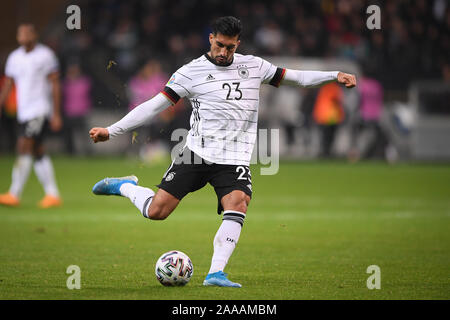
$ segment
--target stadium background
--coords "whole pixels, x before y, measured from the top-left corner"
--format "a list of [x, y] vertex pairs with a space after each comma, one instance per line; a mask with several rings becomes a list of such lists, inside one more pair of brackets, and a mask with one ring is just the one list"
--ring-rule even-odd
[[[358, 79], [368, 76], [381, 85], [383, 91], [381, 116], [367, 124], [361, 120], [359, 91], [344, 90], [343, 108], [345, 116], [337, 128], [331, 154], [322, 154], [324, 127], [315, 122], [313, 111], [318, 89], [267, 89], [262, 92], [260, 128], [280, 128], [281, 171], [275, 177], [255, 177], [259, 195], [252, 209], [260, 214], [244, 236], [232, 269], [248, 282], [254, 281], [250, 271], [242, 271], [244, 256], [258, 265], [257, 290], [227, 295], [231, 298], [279, 299], [318, 298], [449, 298], [449, 204], [450, 112], [448, 103], [450, 76], [450, 7], [447, 1], [360, 1], [354, 0], [288, 1], [203, 1], [111, 0], [95, 1], [21, 0], [3, 2], [0, 14], [0, 68], [3, 73], [7, 55], [16, 47], [15, 34], [19, 22], [30, 21], [36, 24], [42, 41], [55, 51], [60, 61], [62, 80], [66, 86], [73, 77], [88, 87], [89, 94], [77, 105], [67, 108], [76, 92], [64, 91], [64, 131], [50, 135], [48, 146], [55, 159], [57, 177], [65, 202], [63, 210], [35, 214], [34, 203], [41, 192], [36, 180], [31, 180], [23, 194], [33, 194], [17, 212], [2, 208], [2, 280], [2, 298], [74, 298], [64, 287], [66, 274], [60, 271], [76, 259], [95, 265], [85, 276], [94, 284], [91, 291], [76, 294], [76, 298], [145, 298], [156, 291], [159, 298], [214, 298], [220, 295], [206, 295], [195, 287], [208, 263], [209, 253], [199, 248], [213, 236], [215, 218], [210, 212], [215, 202], [210, 192], [202, 191], [192, 197], [160, 231], [151, 230], [159, 239], [169, 232], [181, 233], [187, 242], [171, 239], [168, 248], [161, 243], [153, 245], [151, 254], [144, 244], [147, 225], [132, 214], [118, 211], [133, 211], [125, 201], [94, 199], [89, 194], [90, 186], [103, 175], [128, 174], [136, 169], [147, 185], [156, 184], [166, 167], [171, 133], [174, 128], [187, 127], [191, 107], [183, 101], [154, 120], [150, 126], [108, 144], [95, 147], [88, 139], [87, 131], [91, 125], [107, 125], [120, 118], [141, 98], [138, 88], [133, 92], [133, 79], [150, 76], [147, 84], [152, 97], [178, 67], [208, 50], [209, 23], [217, 16], [234, 15], [242, 20], [244, 28], [239, 53], [263, 56], [282, 65], [355, 72]], [[184, 296], [154, 288], [155, 282], [141, 277], [146, 263], [171, 246], [203, 252], [194, 262], [199, 270], [192, 289]], [[1, 189], [8, 187], [15, 141], [14, 102], [2, 113], [0, 131]], [[366, 274], [353, 268], [370, 265], [374, 256], [390, 273], [385, 283], [391, 288], [371, 297], [365, 285]], [[76, 3], [81, 9], [81, 30], [68, 30], [66, 7]], [[381, 30], [368, 30], [366, 7], [372, 4], [381, 7]], [[271, 241], [261, 235], [277, 233], [275, 248], [267, 252], [258, 245], [270, 246]], [[320, 265], [321, 258], [332, 264], [337, 277], [326, 278], [328, 264]], [[303, 269], [298, 271], [296, 258], [281, 255], [290, 252], [299, 252]], [[109, 285], [128, 278], [135, 291], [126, 289], [127, 284]], [[278, 275], [278, 270], [285, 262], [289, 277]], [[192, 235], [185, 230], [192, 227], [208, 236]], [[260, 261], [265, 254], [279, 262]], [[278, 285], [287, 283], [292, 287], [286, 292]], [[401, 277], [404, 266], [410, 273], [406, 279]], [[378, 160], [366, 162], [353, 163], [363, 158]], [[56, 279], [62, 283], [52, 286], [48, 282]], [[124, 226], [135, 231], [131, 238]], [[65, 258], [68, 251], [73, 253], [74, 259]], [[137, 253], [127, 257], [130, 247]], [[318, 158], [338, 158], [330, 162]], [[394, 168], [383, 162], [398, 163]], [[38, 276], [38, 269], [44, 269], [44, 275]], [[276, 211], [281, 215], [271, 220]]]
[[[263, 56], [285, 65], [294, 58], [301, 64], [313, 60], [317, 69], [330, 69], [329, 61], [334, 61], [333, 68], [341, 67], [362, 77], [363, 73], [382, 84], [383, 115], [373, 120], [382, 127], [378, 131], [369, 126], [361, 131], [358, 93], [346, 91], [343, 103], [344, 119], [338, 128], [334, 145], [334, 155], [353, 159], [355, 151], [360, 150], [360, 156], [384, 158], [394, 161], [401, 159], [449, 159], [449, 146], [446, 137], [449, 133], [448, 115], [448, 82], [450, 77], [449, 50], [449, 9], [446, 1], [329, 1], [247, 1], [243, 2], [223, 1], [180, 1], [175, 5], [161, 1], [80, 1], [69, 4], [78, 4], [81, 9], [81, 30], [69, 30], [65, 26], [68, 2], [46, 0], [39, 3], [32, 1], [8, 1], [3, 12], [0, 54], [2, 69], [8, 53], [16, 47], [15, 32], [18, 22], [31, 20], [36, 23], [41, 34], [41, 40], [55, 50], [61, 63], [62, 78], [67, 80], [72, 66], [78, 66], [89, 81], [87, 101], [79, 101], [86, 107], [66, 106], [66, 130], [50, 143], [53, 151], [83, 153], [97, 151], [86, 147], [86, 137], [78, 133], [103, 119], [105, 124], [121, 117], [132, 106], [155, 94], [158, 86], [177, 68], [204, 53], [208, 47], [209, 24], [216, 17], [222, 15], [235, 15], [241, 18], [244, 24], [240, 53]], [[275, 91], [271, 91], [268, 104], [263, 94], [259, 126], [281, 128], [281, 155], [295, 158], [310, 158], [320, 155], [321, 131], [311, 115], [315, 99], [313, 90], [298, 90], [296, 98], [277, 100]], [[187, 127], [190, 107], [181, 101], [173, 112], [166, 112], [151, 135], [152, 141], [159, 140], [166, 144], [174, 128]], [[378, 4], [381, 10], [381, 30], [369, 30], [366, 26], [367, 14], [366, 9], [369, 4]], [[147, 129], [140, 140], [141, 146], [128, 147], [129, 137], [113, 150], [96, 149], [100, 152], [136, 153], [148, 138]], [[2, 126], [2, 152], [12, 152], [11, 123]], [[144, 96], [130, 83], [145, 72], [148, 94]], [[71, 98], [69, 89], [65, 101]], [[274, 105], [282, 105], [278, 110]]]

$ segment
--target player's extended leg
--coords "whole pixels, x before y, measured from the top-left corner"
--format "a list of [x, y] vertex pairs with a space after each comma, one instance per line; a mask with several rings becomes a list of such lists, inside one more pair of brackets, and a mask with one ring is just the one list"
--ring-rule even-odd
[[158, 190], [156, 194], [151, 189], [143, 187], [137, 185], [139, 179], [135, 176], [125, 176], [127, 177], [113, 178], [106, 178], [95, 184], [92, 190], [94, 194], [101, 195], [115, 195], [127, 197], [137, 207], [144, 217], [154, 220], [162, 220], [168, 217], [172, 211], [176, 208], [180, 200], [169, 193], [161, 189]]
[[239, 283], [234, 283], [227, 279], [227, 274], [223, 272], [224, 269], [238, 241], [244, 220], [246, 215], [247, 207], [250, 201], [250, 197], [242, 191], [238, 190], [235, 190], [221, 198], [221, 203], [224, 209], [224, 210], [222, 223], [217, 232], [214, 239], [214, 253], [212, 259], [211, 267], [207, 276], [202, 285], [209, 286], [242, 287]]
[[128, 197], [142, 213], [144, 217], [154, 220], [164, 220], [170, 215], [177, 206], [180, 200], [164, 190], [159, 188], [155, 195], [155, 193], [151, 189], [131, 184], [124, 184], [120, 189], [122, 195]]
[[44, 208], [56, 207], [62, 204], [55, 178], [54, 170], [52, 162], [49, 156], [45, 154], [45, 150], [44, 146], [40, 141], [36, 141], [33, 151], [34, 159], [35, 157], [34, 166], [34, 170], [38, 179], [43, 187], [45, 192], [45, 196], [38, 204], [39, 207]]
[[20, 136], [17, 141], [17, 150], [18, 156], [13, 167], [12, 172], [12, 180], [10, 188], [8, 193], [0, 195], [0, 204], [8, 206], [18, 206], [20, 203], [20, 198], [25, 184], [28, 179], [31, 168], [33, 162], [32, 153], [34, 145], [34, 139], [32, 138]]
[[150, 205], [148, 207], [147, 214], [149, 219], [156, 220], [163, 220], [167, 218], [174, 210], [179, 204], [180, 200], [175, 197], [163, 189], [159, 189]]

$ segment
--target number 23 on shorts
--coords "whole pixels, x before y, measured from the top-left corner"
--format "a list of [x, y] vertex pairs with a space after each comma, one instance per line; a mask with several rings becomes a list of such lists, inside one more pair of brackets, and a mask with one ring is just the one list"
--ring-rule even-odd
[[[238, 180], [248, 180], [251, 184], [251, 173], [249, 168], [244, 166], [237, 166], [236, 169], [236, 171], [239, 175], [237, 179]], [[247, 172], [247, 178], [245, 175]]]

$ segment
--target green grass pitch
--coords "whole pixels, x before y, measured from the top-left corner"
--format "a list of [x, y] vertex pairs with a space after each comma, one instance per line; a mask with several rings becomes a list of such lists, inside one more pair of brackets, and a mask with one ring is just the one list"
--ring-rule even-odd
[[[61, 209], [38, 210], [35, 203], [44, 195], [33, 172], [26, 186], [20, 209], [0, 207], [0, 299], [249, 299], [253, 300], [326, 299], [450, 299], [450, 165], [362, 163], [352, 165], [342, 162], [325, 162], [281, 163], [279, 173], [273, 176], [260, 176], [258, 165], [252, 167], [254, 194], [238, 245], [226, 268], [231, 280], [242, 283], [242, 289], [203, 287], [202, 282], [209, 269], [212, 252], [212, 241], [222, 219], [216, 213], [216, 197], [211, 186], [187, 196], [166, 221], [151, 221], [143, 218], [127, 198], [94, 196], [91, 192], [92, 185], [104, 176], [138, 175], [141, 185], [152, 187], [159, 182], [169, 163], [146, 166], [137, 161], [120, 158], [100, 158], [84, 159], [53, 157], [60, 189], [65, 202]], [[194, 276], [186, 287], [162, 287], [154, 276], [154, 264], [161, 254], [174, 248], [189, 254], [194, 264]], [[5, 192], [9, 186], [14, 157], [1, 157], [0, 162], [0, 191]], [[69, 290], [66, 286], [68, 265], [78, 265], [81, 269], [81, 290]], [[381, 273], [381, 289], [369, 290], [366, 285], [369, 265], [379, 265]]]

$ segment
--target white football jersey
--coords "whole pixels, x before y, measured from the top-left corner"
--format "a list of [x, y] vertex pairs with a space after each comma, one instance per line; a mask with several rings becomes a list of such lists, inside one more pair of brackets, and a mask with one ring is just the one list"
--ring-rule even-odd
[[5, 71], [6, 76], [13, 78], [17, 89], [17, 115], [18, 121], [22, 123], [41, 116], [49, 116], [52, 110], [51, 86], [47, 76], [53, 72], [58, 71], [58, 61], [52, 50], [46, 46], [41, 44], [37, 44], [30, 52], [26, 52], [24, 47], [20, 47], [12, 52], [8, 57], [6, 64]]
[[275, 66], [262, 58], [250, 55], [235, 54], [232, 62], [226, 66], [219, 66], [206, 54], [179, 68], [172, 76], [162, 92], [168, 98], [175, 104], [182, 97], [188, 98], [193, 108], [190, 120], [191, 129], [187, 135], [187, 147], [207, 161], [219, 164], [242, 165], [249, 165], [257, 134], [257, 129], [259, 98], [260, 87], [262, 83], [268, 83], [278, 87], [286, 70]]

